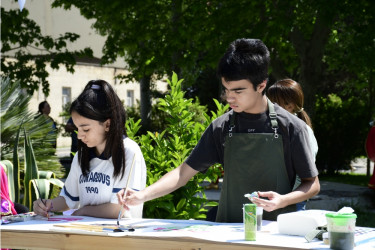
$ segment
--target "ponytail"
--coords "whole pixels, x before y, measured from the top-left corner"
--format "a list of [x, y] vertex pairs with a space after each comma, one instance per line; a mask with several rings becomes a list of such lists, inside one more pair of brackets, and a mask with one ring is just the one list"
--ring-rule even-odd
[[[125, 110], [121, 101], [109, 83], [103, 80], [91, 80], [86, 86], [83, 91], [72, 104], [70, 109], [70, 113], [75, 112], [84, 117], [90, 119], [103, 123], [110, 118], [110, 125], [109, 130], [106, 135], [106, 145], [102, 155], [106, 158], [112, 157], [112, 161], [114, 166], [114, 176], [123, 176], [125, 172], [125, 151], [123, 141], [123, 137], [126, 136], [125, 124], [126, 120], [126, 115]], [[78, 152], [77, 150], [79, 163], [83, 174], [87, 176], [90, 170], [90, 149], [80, 140], [77, 142]]]

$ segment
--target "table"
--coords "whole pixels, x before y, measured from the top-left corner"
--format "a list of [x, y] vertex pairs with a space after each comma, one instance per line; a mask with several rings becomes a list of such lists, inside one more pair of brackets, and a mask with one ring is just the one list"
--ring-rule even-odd
[[[263, 221], [262, 231], [257, 233], [257, 240], [253, 242], [244, 241], [243, 223], [220, 223], [192, 220], [133, 219], [122, 219], [120, 225], [135, 227], [135, 232], [127, 232], [115, 233], [111, 230], [105, 230], [98, 232], [91, 232], [83, 230], [61, 227], [57, 225], [70, 226], [74, 224], [85, 225], [116, 225], [116, 220], [102, 219], [80, 216], [53, 216], [54, 221], [49, 221], [41, 217], [28, 221], [1, 225], [1, 248], [34, 249], [146, 249], [259, 249], [329, 249], [329, 246], [318, 240], [308, 243], [303, 237], [286, 235], [282, 235], [277, 232], [277, 222]], [[369, 228], [363, 228], [364, 233], [355, 239], [359, 245], [354, 249], [364, 249], [375, 248], [375, 229]]]

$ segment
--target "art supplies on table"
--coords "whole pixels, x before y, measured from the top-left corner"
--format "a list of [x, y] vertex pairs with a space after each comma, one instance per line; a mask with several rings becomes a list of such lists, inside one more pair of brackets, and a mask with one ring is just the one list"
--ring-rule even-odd
[[26, 213], [23, 213], [15, 215], [10, 215], [1, 217], [1, 224], [6, 224], [18, 222], [22, 222], [31, 220], [37, 216], [34, 212], [30, 212]]
[[[67, 232], [81, 234], [101, 235], [118, 236], [122, 236], [126, 235], [135, 231], [135, 227], [129, 225], [123, 226], [124, 225], [119, 226], [115, 224], [99, 224], [101, 223], [91, 224], [71, 223], [69, 224], [56, 224], [52, 226], [54, 227], [50, 229], [51, 231], [62, 232]], [[139, 228], [141, 227], [136, 227]]]
[[316, 229], [316, 228], [326, 226], [327, 222], [325, 214], [332, 211], [320, 210], [302, 210], [304, 211], [299, 211], [281, 214], [277, 218], [278, 230], [280, 234], [303, 236]]
[[49, 219], [55, 215], [53, 214], [55, 213], [51, 212], [48, 213], [48, 217], [44, 217], [36, 214], [33, 212], [29, 212], [27, 213], [22, 213], [14, 215], [10, 215], [1, 217], [1, 224], [7, 224], [19, 222], [23, 222], [31, 220], [51, 220]]

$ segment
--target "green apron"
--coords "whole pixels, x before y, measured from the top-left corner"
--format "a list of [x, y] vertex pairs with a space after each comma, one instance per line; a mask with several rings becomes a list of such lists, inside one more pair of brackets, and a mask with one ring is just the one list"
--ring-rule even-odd
[[[285, 194], [290, 192], [291, 188], [285, 165], [284, 158], [282, 136], [277, 133], [277, 115], [275, 111], [273, 103], [267, 99], [272, 128], [275, 133], [235, 133], [235, 113], [234, 111], [230, 121], [229, 132], [226, 137], [224, 153], [224, 178], [216, 220], [218, 222], [243, 222], [243, 216], [242, 208], [244, 203], [250, 203], [249, 199], [243, 196], [247, 193], [251, 193], [255, 191], [274, 191], [280, 194]], [[271, 212], [264, 211], [263, 219], [268, 220], [276, 220], [278, 214], [289, 211], [295, 211], [295, 206], [293, 206]]]

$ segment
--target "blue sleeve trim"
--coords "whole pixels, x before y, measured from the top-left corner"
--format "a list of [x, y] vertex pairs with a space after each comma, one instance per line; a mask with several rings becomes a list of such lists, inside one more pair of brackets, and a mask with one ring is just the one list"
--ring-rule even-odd
[[[124, 188], [113, 188], [112, 193], [117, 193], [123, 189]], [[140, 191], [136, 189], [135, 189], [131, 189], [135, 191]]]
[[112, 193], [117, 193], [121, 190], [123, 189], [121, 188], [113, 188]]
[[74, 197], [70, 195], [68, 191], [67, 192], [65, 185], [64, 188], [64, 192], [71, 200], [76, 202], [79, 201], [79, 197]]

